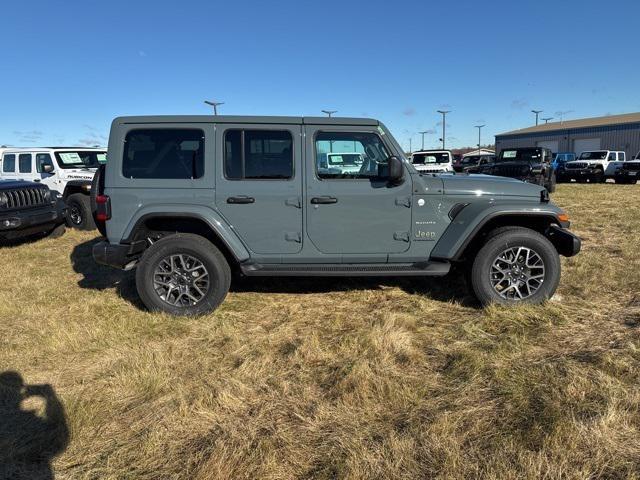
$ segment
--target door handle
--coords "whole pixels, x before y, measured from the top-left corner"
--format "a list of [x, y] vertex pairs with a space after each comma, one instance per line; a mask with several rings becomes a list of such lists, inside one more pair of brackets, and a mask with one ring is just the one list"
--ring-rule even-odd
[[255, 199], [253, 197], [243, 196], [239, 196], [235, 197], [228, 197], [226, 201], [227, 201], [228, 204], [250, 204], [255, 203]]
[[338, 202], [338, 199], [334, 197], [327, 196], [323, 196], [321, 197], [313, 197], [311, 200], [311, 204], [334, 204]]
[[33, 179], [34, 182], [40, 182], [41, 180], [37, 178]]

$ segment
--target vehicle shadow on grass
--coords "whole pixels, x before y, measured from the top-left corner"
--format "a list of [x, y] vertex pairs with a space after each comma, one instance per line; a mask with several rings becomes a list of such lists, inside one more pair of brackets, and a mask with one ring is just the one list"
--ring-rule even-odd
[[463, 272], [453, 270], [448, 276], [440, 277], [280, 277], [276, 278], [254, 277], [235, 278], [231, 287], [232, 292], [280, 293], [303, 294], [356, 291], [361, 290], [376, 290], [391, 287], [399, 288], [410, 295], [423, 295], [433, 300], [447, 302], [452, 301], [457, 302], [466, 307], [480, 308], [480, 303], [472, 296], [467, 288]]
[[[51, 385], [27, 385], [19, 373], [12, 371], [0, 372], [0, 478], [6, 479], [53, 480], [54, 476], [51, 463], [54, 457], [64, 452], [69, 442], [69, 431], [63, 406]], [[24, 402], [44, 404], [43, 408], [31, 409]]]
[[81, 288], [95, 290], [105, 290], [113, 288], [120, 297], [140, 309], [145, 309], [138, 296], [135, 285], [135, 275], [134, 271], [123, 271], [118, 269], [100, 265], [94, 261], [92, 253], [93, 246], [102, 240], [99, 236], [93, 239], [77, 245], [73, 248], [70, 258], [72, 266], [75, 272], [83, 275], [83, 278], [77, 283]]

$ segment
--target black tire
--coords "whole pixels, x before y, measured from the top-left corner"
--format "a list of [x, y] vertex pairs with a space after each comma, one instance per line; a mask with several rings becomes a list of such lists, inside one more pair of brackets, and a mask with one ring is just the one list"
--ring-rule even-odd
[[69, 227], [81, 230], [92, 230], [96, 228], [91, 212], [89, 196], [81, 193], [76, 193], [69, 196], [66, 201], [67, 211], [67, 216], [66, 220]]
[[593, 183], [598, 183], [598, 184], [607, 182], [603, 170], [599, 168], [596, 168], [595, 171], [593, 178]]
[[60, 224], [52, 229], [47, 235], [48, 238], [55, 239], [60, 238], [65, 233], [66, 229], [66, 228], [65, 224]]
[[[506, 229], [495, 235], [489, 234], [486, 243], [478, 252], [473, 262], [471, 273], [471, 282], [473, 291], [480, 302], [485, 305], [494, 303], [507, 305], [521, 303], [539, 304], [550, 298], [555, 293], [560, 279], [561, 269], [559, 256], [555, 248], [547, 238], [535, 231], [520, 227], [515, 228], [511, 227]], [[538, 289], [524, 299], [513, 299], [502, 296], [491, 284], [491, 271], [493, 263], [502, 252], [512, 248], [525, 247], [536, 253], [542, 261], [544, 266], [544, 276]]]
[[[138, 265], [136, 273], [136, 286], [140, 297], [145, 306], [151, 311], [158, 311], [180, 316], [191, 316], [209, 313], [219, 306], [227, 295], [231, 281], [231, 270], [224, 256], [217, 247], [202, 236], [191, 234], [175, 234], [157, 241], [145, 251]], [[164, 300], [154, 286], [154, 274], [161, 263], [168, 257], [174, 255], [186, 255], [201, 262], [209, 276], [209, 286], [202, 298], [190, 305], [173, 305]]]
[[90, 202], [91, 214], [95, 225], [101, 235], [106, 237], [106, 226], [105, 222], [96, 219], [97, 209], [96, 196], [104, 190], [104, 173], [105, 167], [104, 165], [100, 165], [97, 170], [92, 181], [90, 195]]

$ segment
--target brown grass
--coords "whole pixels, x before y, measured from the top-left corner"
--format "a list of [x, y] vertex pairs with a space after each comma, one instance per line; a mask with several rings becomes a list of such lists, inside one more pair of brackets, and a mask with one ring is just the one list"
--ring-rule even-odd
[[[96, 267], [89, 256], [94, 233], [67, 232], [64, 237], [0, 249], [2, 288], [0, 292], [0, 371], [18, 371], [29, 384], [51, 383], [64, 406], [71, 441], [53, 463], [58, 478], [208, 478], [640, 478], [640, 187], [608, 185], [561, 185], [553, 199], [571, 214], [574, 230], [584, 238], [583, 254], [563, 261], [564, 274], [556, 298], [543, 307], [479, 309], [466, 294], [458, 276], [442, 280], [252, 280], [236, 284], [222, 307], [212, 315], [196, 319], [173, 318], [140, 310], [131, 275]], [[5, 450], [0, 461], [12, 462], [18, 453]]]

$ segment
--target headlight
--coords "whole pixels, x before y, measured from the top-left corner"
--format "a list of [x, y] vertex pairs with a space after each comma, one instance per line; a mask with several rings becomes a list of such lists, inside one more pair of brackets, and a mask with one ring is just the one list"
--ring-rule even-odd
[[46, 189], [43, 193], [44, 199], [46, 202], [50, 202], [51, 200], [51, 191], [48, 189]]
[[2, 192], [0, 192], [0, 208], [6, 208], [8, 204], [8, 198], [6, 193]]

